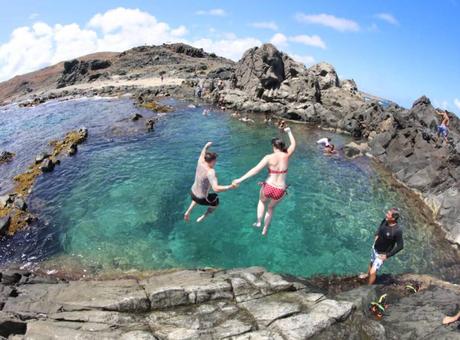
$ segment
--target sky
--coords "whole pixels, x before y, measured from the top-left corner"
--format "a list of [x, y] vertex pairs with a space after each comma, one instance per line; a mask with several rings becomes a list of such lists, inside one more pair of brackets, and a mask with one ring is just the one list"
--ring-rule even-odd
[[0, 81], [61, 61], [98, 51], [122, 51], [135, 46], [171, 42], [185, 42], [237, 61], [248, 48], [269, 42], [307, 66], [323, 61], [332, 63], [341, 79], [354, 78], [360, 90], [392, 100], [408, 108], [420, 95], [427, 95], [435, 106], [460, 114], [460, 0], [428, 0], [420, 1], [398, 0], [318, 0], [288, 1], [234, 0], [230, 1], [208, 0], [198, 1], [176, 0], [137, 0], [73, 1], [29, 0], [11, 1], [2, 0], [0, 16]]

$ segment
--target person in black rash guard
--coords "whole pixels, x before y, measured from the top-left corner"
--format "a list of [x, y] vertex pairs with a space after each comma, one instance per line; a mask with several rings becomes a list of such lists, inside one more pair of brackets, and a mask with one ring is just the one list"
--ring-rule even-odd
[[375, 234], [375, 240], [371, 252], [371, 259], [368, 270], [368, 282], [370, 286], [375, 282], [377, 273], [380, 268], [387, 259], [395, 255], [402, 250], [404, 246], [402, 229], [397, 222], [400, 216], [398, 209], [394, 208], [388, 211], [385, 218], [381, 223]]

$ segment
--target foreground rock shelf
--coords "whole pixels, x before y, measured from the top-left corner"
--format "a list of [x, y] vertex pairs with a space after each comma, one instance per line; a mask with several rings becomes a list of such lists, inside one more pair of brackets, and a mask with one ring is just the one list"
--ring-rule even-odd
[[381, 286], [362, 286], [331, 297], [327, 296], [317, 287], [299, 278], [287, 278], [268, 272], [261, 268], [254, 267], [227, 271], [203, 270], [186, 270], [155, 274], [149, 277], [99, 281], [64, 281], [47, 276], [37, 276], [31, 273], [18, 271], [4, 271], [1, 276], [0, 293], [0, 335], [12, 339], [255, 339], [304, 339], [308, 338], [331, 339], [418, 339], [428, 335], [434, 339], [457, 339], [459, 335], [453, 326], [445, 327], [439, 325], [443, 313], [452, 313], [460, 293], [460, 287], [423, 277], [422, 290], [392, 303], [391, 312], [380, 322], [372, 320], [366, 313], [368, 304], [380, 293]]

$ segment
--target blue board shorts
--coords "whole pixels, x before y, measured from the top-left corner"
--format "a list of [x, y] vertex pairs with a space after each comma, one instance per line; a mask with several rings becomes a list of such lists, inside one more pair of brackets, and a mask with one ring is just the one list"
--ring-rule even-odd
[[383, 264], [384, 261], [379, 258], [379, 255], [382, 255], [380, 254], [378, 254], [372, 246], [371, 255], [371, 260], [372, 268], [375, 268], [376, 273], [379, 270]]
[[448, 130], [447, 126], [446, 126], [442, 124], [440, 125], [438, 125], [437, 129], [438, 135], [439, 135], [445, 138], [448, 136]]

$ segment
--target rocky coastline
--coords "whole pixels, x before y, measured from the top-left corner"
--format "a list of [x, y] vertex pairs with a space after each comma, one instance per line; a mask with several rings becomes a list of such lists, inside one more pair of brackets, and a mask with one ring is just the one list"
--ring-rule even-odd
[[[0, 336], [11, 339], [255, 339], [429, 339], [456, 339], [455, 326], [438, 326], [442, 317], [455, 312], [455, 300], [460, 294], [458, 286], [426, 276], [409, 275], [392, 278], [390, 283], [371, 286], [360, 286], [356, 282], [352, 285], [344, 280], [332, 282], [281, 276], [256, 267], [242, 269], [224, 270], [179, 270], [138, 277], [134, 276], [112, 280], [99, 280], [73, 281], [16, 270], [10, 270], [1, 272], [0, 295]], [[387, 294], [389, 306], [383, 319], [378, 322], [368, 309], [370, 303], [383, 294]], [[416, 290], [407, 289], [408, 284]]]
[[[442, 315], [456, 312], [460, 286], [421, 275], [404, 275], [384, 278], [379, 285], [368, 288], [354, 278], [318, 278], [308, 279], [276, 275], [259, 268], [227, 270], [191, 270], [152, 274], [148, 277], [133, 277], [105, 280], [74, 281], [10, 268], [3, 270], [0, 281], [0, 336], [13, 339], [87, 338], [110, 339], [303, 339], [312, 337], [319, 339], [417, 339], [421, 338], [454, 339], [458, 334], [454, 326], [440, 327]], [[166, 44], [161, 46], [141, 47], [120, 53], [84, 57], [63, 63], [47, 71], [48, 80], [40, 85], [37, 74], [21, 76], [0, 84], [0, 102], [28, 107], [42, 104], [49, 100], [66, 100], [70, 98], [100, 96], [116, 97], [131, 96], [138, 105], [156, 112], [166, 112], [171, 109], [158, 103], [158, 99], [167, 96], [214, 104], [223, 109], [286, 119], [353, 136], [356, 141], [346, 146], [344, 152], [349, 157], [368, 156], [391, 173], [394, 179], [417, 197], [428, 208], [432, 218], [443, 230], [457, 252], [460, 240], [460, 121], [452, 112], [448, 144], [439, 143], [435, 134], [438, 117], [429, 99], [423, 96], [407, 109], [360, 92], [354, 80], [340, 80], [331, 64], [321, 63], [308, 68], [268, 44], [248, 50], [238, 64], [183, 44]], [[29, 170], [16, 179], [18, 184], [13, 193], [0, 198], [0, 231], [10, 234], [33, 222], [34, 217], [27, 211], [26, 199], [38, 175], [53, 168], [62, 154], [72, 155], [88, 135], [86, 129], [69, 133], [63, 140], [52, 144], [53, 153], [39, 155]], [[389, 315], [376, 322], [368, 310], [369, 304], [385, 292], [391, 296]], [[414, 295], [403, 288], [409, 283], [421, 288]], [[411, 312], [421, 306], [415, 322]], [[198, 99], [194, 92], [198, 86], [203, 91]], [[14, 156], [5, 153], [5, 161]]]

